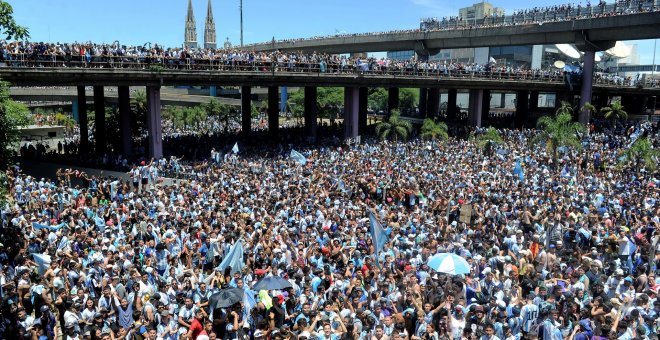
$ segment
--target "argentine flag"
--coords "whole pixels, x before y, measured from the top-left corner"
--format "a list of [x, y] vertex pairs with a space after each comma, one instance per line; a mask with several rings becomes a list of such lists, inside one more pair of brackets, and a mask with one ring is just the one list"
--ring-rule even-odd
[[292, 149], [290, 155], [291, 158], [295, 161], [304, 166], [307, 162], [307, 159], [301, 154], [295, 150]]

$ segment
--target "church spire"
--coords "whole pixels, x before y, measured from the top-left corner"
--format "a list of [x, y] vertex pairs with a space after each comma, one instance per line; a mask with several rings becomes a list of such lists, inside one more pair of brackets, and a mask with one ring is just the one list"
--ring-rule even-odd
[[207, 13], [205, 25], [204, 40], [204, 47], [207, 48], [215, 49], [217, 45], [216, 42], [216, 27], [213, 15], [212, 9], [211, 0], [208, 0]]
[[197, 48], [197, 40], [196, 27], [196, 23], [193, 11], [192, 0], [188, 0], [188, 6], [185, 24], [185, 33], [184, 46], [190, 48]]

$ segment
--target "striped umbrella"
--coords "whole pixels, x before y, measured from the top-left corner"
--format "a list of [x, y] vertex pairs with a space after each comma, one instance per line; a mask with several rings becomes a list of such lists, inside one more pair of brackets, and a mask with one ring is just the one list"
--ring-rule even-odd
[[444, 273], [452, 275], [464, 274], [468, 274], [470, 271], [470, 267], [465, 259], [455, 254], [451, 253], [438, 253], [431, 257], [427, 262], [428, 266], [440, 273]]

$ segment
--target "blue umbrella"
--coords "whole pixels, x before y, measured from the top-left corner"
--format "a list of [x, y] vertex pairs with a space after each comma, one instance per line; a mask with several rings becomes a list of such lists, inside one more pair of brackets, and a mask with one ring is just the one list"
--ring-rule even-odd
[[440, 273], [444, 273], [452, 275], [464, 274], [468, 274], [470, 271], [470, 267], [465, 259], [455, 254], [451, 253], [438, 253], [431, 257], [427, 262], [428, 266]]
[[288, 281], [278, 276], [268, 276], [270, 277], [265, 277], [259, 281], [254, 285], [253, 290], [257, 291], [266, 290], [279, 290], [288, 288], [292, 288], [292, 284]]

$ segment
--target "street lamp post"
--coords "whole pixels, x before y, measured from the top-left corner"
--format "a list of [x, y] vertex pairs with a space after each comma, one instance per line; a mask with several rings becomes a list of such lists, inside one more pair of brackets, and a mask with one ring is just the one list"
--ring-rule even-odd
[[239, 11], [240, 9], [240, 43], [241, 49], [243, 46], [243, 0], [240, 0]]

